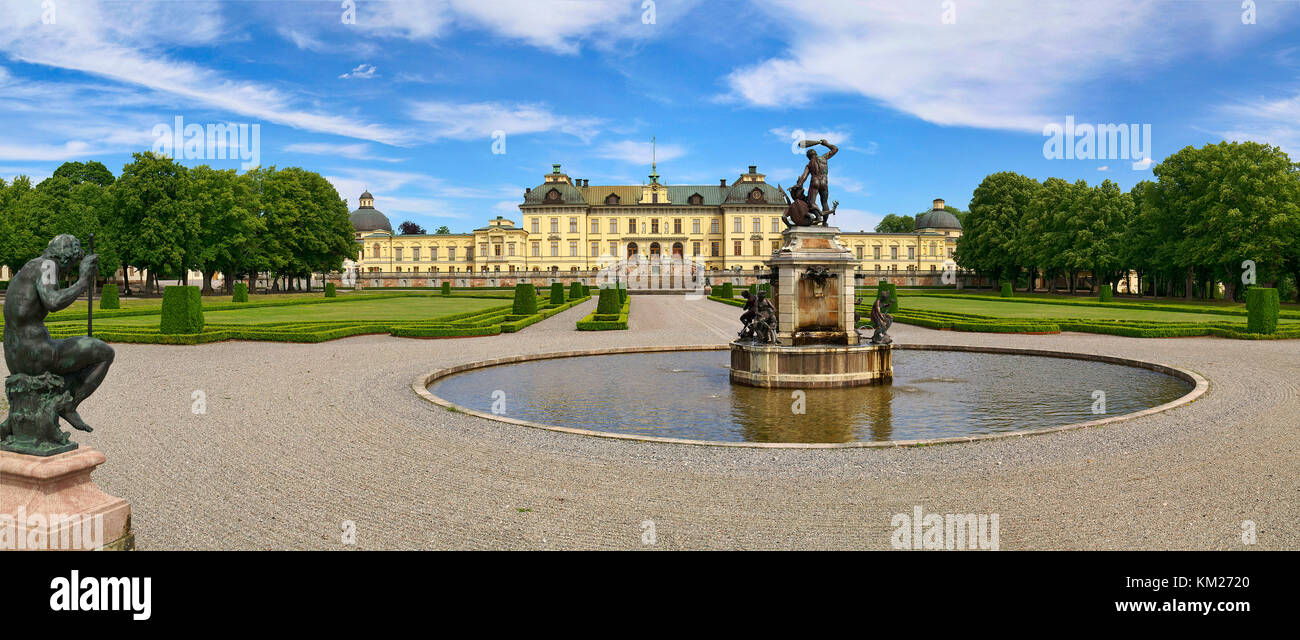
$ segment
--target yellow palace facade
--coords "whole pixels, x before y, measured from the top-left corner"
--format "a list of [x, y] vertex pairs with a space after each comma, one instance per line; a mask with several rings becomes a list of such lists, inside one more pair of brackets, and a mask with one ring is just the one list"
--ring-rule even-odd
[[[364, 192], [351, 218], [361, 250], [354, 266], [361, 277], [396, 276], [404, 280], [479, 277], [558, 277], [586, 275], [615, 260], [654, 261], [676, 257], [689, 259], [710, 271], [752, 276], [766, 271], [762, 262], [780, 247], [786, 199], [754, 166], [729, 184], [724, 178], [715, 185], [664, 185], [653, 166], [646, 185], [590, 185], [587, 180], [570, 178], [556, 163], [540, 184], [526, 190], [519, 208], [520, 223], [498, 216], [470, 233], [410, 235], [395, 235], [389, 219], [374, 207], [373, 195]], [[961, 229], [959, 221], [935, 199], [934, 209], [917, 217], [917, 230], [910, 233], [843, 232], [840, 238], [856, 255], [862, 275], [899, 276], [937, 275], [951, 259]]]

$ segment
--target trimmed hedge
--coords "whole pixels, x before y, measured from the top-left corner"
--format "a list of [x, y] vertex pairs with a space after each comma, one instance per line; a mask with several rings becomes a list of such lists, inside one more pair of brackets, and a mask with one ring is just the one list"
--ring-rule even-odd
[[1277, 330], [1280, 309], [1279, 294], [1275, 288], [1251, 287], [1247, 292], [1247, 332], [1254, 334], [1274, 334]]
[[616, 313], [601, 313], [599, 307], [591, 313], [576, 323], [576, 328], [581, 331], [627, 330], [628, 326], [628, 319], [630, 312], [630, 299], [625, 299]]
[[1013, 291], [1011, 282], [1003, 281], [1000, 286], [1000, 297], [1004, 298], [1008, 298], [1013, 297]]
[[248, 287], [247, 283], [241, 282], [237, 282], [233, 284], [233, 290], [232, 303], [245, 303], [249, 302]]
[[114, 283], [106, 283], [101, 290], [100, 307], [101, 310], [113, 310], [120, 309], [120, 305], [118, 285]]
[[563, 304], [566, 300], [564, 285], [558, 281], [551, 284], [550, 293], [550, 302], [553, 304]]
[[451, 283], [448, 281], [443, 281], [440, 287], [441, 295], [445, 297], [451, 295]]
[[1113, 298], [1112, 287], [1108, 284], [1101, 284], [1099, 287], [1099, 302], [1110, 302]]
[[580, 298], [584, 296], [582, 283], [575, 281], [571, 284], [568, 296], [570, 300]]
[[329, 298], [333, 298], [337, 297], [336, 287], [334, 283], [326, 283], [324, 293], [324, 297]]
[[735, 298], [733, 282], [725, 282], [713, 288], [713, 295], [718, 297], [731, 298]]
[[[1059, 305], [1064, 306], [1081, 306], [1114, 308], [1118, 304], [1128, 308], [1143, 310], [1223, 315], [1228, 316], [1245, 316], [1249, 313], [1243, 308], [1215, 306], [1201, 306], [1193, 304], [1165, 304], [1154, 302], [1135, 302], [1126, 300], [1118, 303], [1109, 304], [1086, 298], [1039, 298], [1022, 296], [1014, 299], [1014, 303]], [[950, 299], [962, 299], [992, 301], [1008, 301], [996, 295], [974, 294], [957, 294], [930, 292], [910, 294], [920, 297], [932, 297]], [[1281, 311], [1279, 317], [1289, 319], [1300, 319], [1300, 311]]]
[[164, 288], [164, 292], [159, 330], [161, 334], [196, 334], [202, 331], [204, 322], [200, 288], [196, 286], [180, 286], [172, 285]]
[[597, 308], [594, 313], [607, 315], [608, 314], [617, 314], [622, 305], [621, 297], [617, 289], [610, 288], [600, 288]]
[[513, 305], [513, 314], [523, 316], [532, 315], [538, 313], [538, 308], [535, 287], [531, 284], [521, 284], [516, 284]]
[[707, 299], [738, 307], [742, 307], [746, 304], [744, 300], [733, 298], [726, 298], [719, 296], [710, 295]]

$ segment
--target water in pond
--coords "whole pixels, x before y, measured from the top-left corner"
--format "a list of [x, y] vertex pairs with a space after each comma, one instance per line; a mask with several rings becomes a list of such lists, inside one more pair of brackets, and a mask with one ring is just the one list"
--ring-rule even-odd
[[541, 360], [472, 370], [438, 380], [430, 388], [431, 392], [460, 406], [491, 413], [496, 390], [504, 391], [505, 416], [552, 425], [635, 435], [722, 441], [817, 443], [927, 439], [1044, 428], [1104, 417], [1093, 413], [1095, 391], [1104, 391], [1106, 415], [1120, 415], [1163, 404], [1187, 393], [1192, 385], [1176, 378], [1144, 369], [1089, 361], [1034, 356], [936, 351], [895, 350], [893, 384], [845, 389], [808, 389], [802, 399], [804, 412], [799, 414], [794, 390], [753, 388], [729, 382], [728, 350], [605, 355]]

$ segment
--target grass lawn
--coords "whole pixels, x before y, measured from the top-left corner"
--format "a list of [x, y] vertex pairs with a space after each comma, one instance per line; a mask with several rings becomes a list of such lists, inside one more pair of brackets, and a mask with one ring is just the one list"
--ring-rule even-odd
[[[1137, 320], [1165, 322], [1245, 322], [1245, 317], [1185, 312], [1144, 310], [1125, 307], [1122, 301], [1106, 307], [1042, 304], [932, 297], [908, 296], [899, 301], [903, 308], [971, 314], [1008, 318], [1027, 318], [1042, 319], [1055, 318]], [[1284, 319], [1278, 321], [1283, 324], [1295, 324], [1300, 320]]]
[[[211, 324], [250, 324], [282, 322], [365, 321], [431, 320], [439, 316], [468, 312], [503, 306], [507, 301], [491, 299], [421, 296], [351, 301], [341, 304], [336, 303], [255, 308], [238, 310], [205, 312], [205, 322]], [[159, 315], [150, 315], [101, 320], [96, 322], [96, 326], [158, 326], [160, 319]], [[262, 300], [271, 296], [258, 296], [249, 300]]]

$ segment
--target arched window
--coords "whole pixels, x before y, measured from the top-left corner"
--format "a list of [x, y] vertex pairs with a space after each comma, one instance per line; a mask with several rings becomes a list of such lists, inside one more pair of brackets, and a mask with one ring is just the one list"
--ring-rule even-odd
[[553, 202], [561, 200], [561, 195], [558, 189], [553, 188], [547, 192], [545, 196], [545, 200], [549, 202]]
[[751, 202], [760, 203], [766, 201], [762, 190], [757, 187], [750, 191], [748, 197], [748, 201]]
[[692, 205], [703, 205], [703, 196], [697, 193], [692, 195], [688, 199], [688, 203]]
[[372, 247], [372, 258], [378, 258], [380, 255], [380, 251], [381, 245], [378, 243], [374, 243]]
[[620, 204], [620, 199], [618, 195], [610, 193], [605, 199], [604, 202], [607, 205], [616, 205]]

